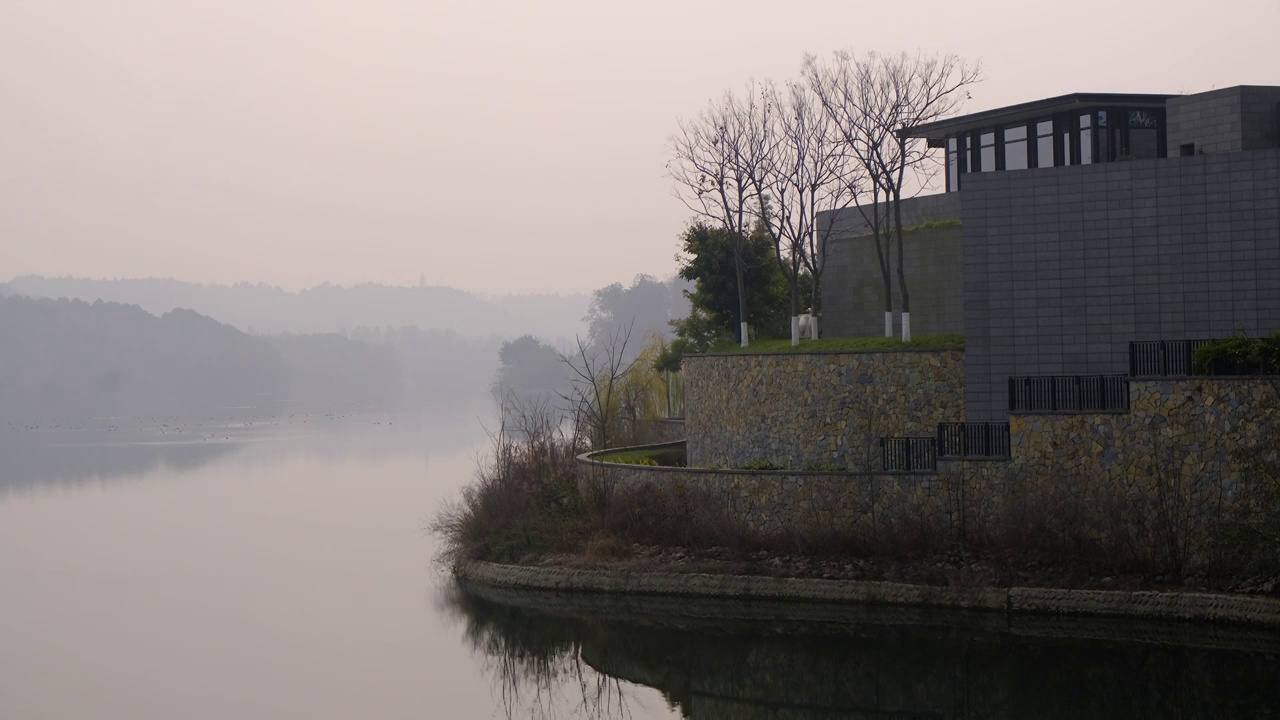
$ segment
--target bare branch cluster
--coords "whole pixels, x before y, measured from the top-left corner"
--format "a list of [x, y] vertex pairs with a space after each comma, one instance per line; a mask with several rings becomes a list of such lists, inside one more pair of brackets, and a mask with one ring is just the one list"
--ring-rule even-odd
[[808, 55], [804, 60], [800, 79], [779, 85], [772, 81], [747, 83], [742, 93], [728, 92], [691, 120], [681, 121], [672, 142], [669, 168], [677, 196], [697, 216], [723, 227], [733, 240], [737, 261], [740, 313], [746, 317], [741, 252], [754, 222], [766, 228], [774, 243], [777, 261], [791, 284], [792, 316], [799, 313], [798, 282], [803, 269], [814, 281], [809, 307], [817, 314], [828, 243], [842, 210], [857, 205], [874, 238], [884, 283], [887, 334], [891, 334], [893, 243], [897, 244], [898, 285], [902, 303], [904, 340], [909, 340], [909, 296], [903, 264], [901, 205], [905, 187], [927, 188], [938, 167], [924, 144], [903, 137], [902, 130], [951, 115], [968, 96], [967, 88], [980, 80], [981, 67], [951, 55], [869, 53], [860, 57], [841, 50], [825, 62]]
[[724, 228], [728, 235], [734, 258], [743, 346], [747, 343], [745, 328], [746, 320], [745, 251], [754, 215], [753, 207], [757, 201], [756, 192], [751, 180], [752, 155], [759, 153], [758, 118], [763, 111], [753, 91], [741, 97], [727, 91], [721, 98], [713, 101], [696, 117], [678, 122], [678, 132], [671, 139], [671, 159], [666, 167], [675, 184], [675, 194], [695, 215]]
[[821, 275], [825, 269], [827, 241], [834, 223], [829, 220], [819, 225], [819, 210], [842, 210], [853, 202], [859, 182], [859, 166], [854, 163], [829, 114], [825, 112], [816, 93], [806, 83], [790, 82], [781, 87], [769, 80], [762, 91], [766, 110], [758, 133], [763, 139], [753, 165], [752, 179], [758, 198], [757, 217], [773, 239], [778, 261], [791, 284], [793, 317], [799, 314], [798, 283], [801, 269], [807, 270], [813, 282], [810, 306], [815, 314], [819, 308]]
[[981, 79], [981, 66], [952, 55], [939, 56], [915, 53], [853, 55], [844, 51], [835, 53], [825, 63], [810, 55], [803, 63], [803, 75], [850, 152], [866, 182], [854, 199], [874, 239], [884, 284], [886, 335], [892, 335], [891, 247], [897, 244], [897, 272], [903, 319], [903, 341], [910, 340], [910, 300], [903, 258], [903, 229], [900, 206], [906, 187], [927, 188], [939, 166], [928, 153], [927, 145], [904, 137], [903, 130], [950, 116], [969, 97], [968, 88]]
[[627, 360], [627, 347], [631, 340], [632, 324], [613, 329], [609, 336], [596, 345], [576, 336], [576, 351], [561, 356], [562, 361], [571, 371], [571, 391], [560, 396], [568, 403], [576, 427], [587, 436], [594, 449], [610, 448], [618, 433], [619, 415], [616, 408], [621, 400], [623, 382], [636, 364], [636, 358]]

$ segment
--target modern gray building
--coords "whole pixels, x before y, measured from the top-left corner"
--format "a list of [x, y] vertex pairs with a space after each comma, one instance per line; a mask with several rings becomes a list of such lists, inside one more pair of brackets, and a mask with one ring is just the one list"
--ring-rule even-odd
[[[1107, 409], [1106, 377], [1169, 370], [1164, 366], [1134, 365], [1136, 352], [1184, 352], [1188, 340], [1280, 332], [1280, 87], [1241, 86], [1192, 95], [1073, 94], [944, 120], [902, 131], [905, 137], [923, 139], [945, 155], [945, 193], [904, 200], [905, 252], [915, 334], [964, 333], [968, 421], [1001, 421], [1031, 394], [1070, 385], [1095, 408]], [[883, 289], [875, 248], [856, 209], [839, 217], [841, 232], [831, 241], [823, 293], [824, 330], [831, 335], [878, 335], [883, 330]]]

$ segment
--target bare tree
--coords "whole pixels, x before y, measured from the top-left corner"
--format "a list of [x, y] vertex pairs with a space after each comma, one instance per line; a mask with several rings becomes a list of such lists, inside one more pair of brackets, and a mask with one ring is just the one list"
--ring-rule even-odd
[[980, 64], [966, 62], [954, 55], [938, 56], [921, 53], [888, 55], [871, 53], [857, 58], [846, 52], [837, 52], [826, 65], [811, 57], [805, 58], [804, 75], [865, 173], [871, 195], [869, 208], [859, 199], [858, 206], [874, 237], [885, 287], [886, 336], [892, 336], [892, 305], [890, 261], [891, 243], [897, 243], [897, 276], [902, 309], [902, 341], [910, 341], [910, 299], [904, 264], [904, 240], [901, 207], [905, 186], [924, 187], [938, 167], [923, 145], [906, 137], [905, 130], [948, 116], [969, 96], [967, 88], [981, 79]]
[[755, 191], [750, 178], [748, 156], [759, 149], [750, 146], [757, 123], [756, 116], [763, 111], [753, 91], [741, 100], [729, 91], [721, 99], [712, 102], [694, 120], [680, 120], [678, 133], [671, 138], [671, 159], [666, 167], [675, 184], [675, 195], [694, 213], [723, 227], [728, 234], [734, 256], [739, 309], [739, 330], [742, 347], [748, 344], [745, 250], [751, 228]]
[[622, 382], [630, 372], [636, 360], [626, 361], [626, 352], [632, 330], [631, 325], [615, 329], [598, 344], [589, 344], [580, 337], [575, 337], [576, 351], [571, 354], [562, 354], [561, 359], [572, 371], [571, 390], [561, 396], [570, 406], [576, 426], [584, 430], [595, 450], [606, 449], [615, 441], [619, 419], [618, 406]]
[[819, 225], [818, 207], [839, 212], [855, 199], [853, 167], [844, 142], [835, 130], [831, 117], [825, 112], [811, 88], [802, 83], [789, 83], [782, 89], [769, 81], [762, 92], [764, 112], [756, 115], [758, 126], [753, 133], [752, 152], [747, 157], [758, 199], [757, 214], [773, 240], [777, 259], [791, 286], [792, 346], [799, 345], [799, 279], [801, 268], [807, 269], [813, 281], [810, 302], [815, 321], [811, 327], [814, 340], [818, 337], [816, 319], [820, 307], [821, 277], [826, 265], [827, 240], [834, 223], [834, 213]]

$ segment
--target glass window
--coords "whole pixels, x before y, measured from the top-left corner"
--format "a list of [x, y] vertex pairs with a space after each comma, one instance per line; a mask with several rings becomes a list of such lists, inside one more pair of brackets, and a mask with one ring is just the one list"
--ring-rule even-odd
[[959, 163], [958, 142], [957, 138], [953, 137], [947, 139], [947, 190], [951, 192], [959, 189]]
[[1053, 124], [1051, 120], [1036, 122], [1037, 146], [1037, 167], [1053, 167], [1054, 161]]
[[1062, 133], [1062, 150], [1063, 164], [1068, 166], [1072, 164], [1072, 134], [1069, 130]]
[[1080, 125], [1079, 136], [1079, 148], [1080, 164], [1089, 164], [1093, 161], [1092, 150], [1093, 145], [1092, 140], [1092, 118], [1090, 114], [1085, 114], [1080, 116], [1079, 121]]
[[1128, 146], [1125, 150], [1126, 156], [1136, 159], [1156, 158], [1159, 154], [1159, 122], [1156, 114], [1146, 111], [1129, 111], [1128, 116]]
[[1009, 170], [1028, 169], [1027, 129], [1024, 125], [1019, 127], [1006, 128], [1003, 132], [1005, 147], [1005, 162], [1004, 169]]
[[980, 160], [979, 168], [983, 172], [989, 172], [996, 169], [995, 155], [995, 133], [993, 131], [981, 133], [979, 146], [980, 150], [979, 156]]
[[1154, 129], [1158, 129], [1158, 120], [1154, 114], [1146, 111], [1130, 111], [1128, 114], [1128, 128]]
[[1158, 131], [1154, 129], [1129, 129], [1129, 144], [1127, 155], [1134, 159], [1158, 158]]
[[1115, 143], [1112, 142], [1113, 136], [1119, 130], [1115, 128], [1108, 128], [1106, 121], [1106, 113], [1102, 110], [1099, 114], [1098, 126], [1096, 130], [1095, 151], [1095, 161], [1100, 162], [1108, 162], [1114, 160], [1113, 150]]

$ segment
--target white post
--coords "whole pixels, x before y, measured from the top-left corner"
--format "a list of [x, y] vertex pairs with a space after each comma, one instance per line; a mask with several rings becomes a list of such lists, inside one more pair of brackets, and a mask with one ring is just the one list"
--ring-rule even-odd
[[909, 316], [909, 312], [903, 312], [901, 316], [901, 338], [902, 342], [907, 343], [911, 341], [911, 332]]
[[800, 344], [800, 317], [795, 315], [791, 316], [791, 344], [793, 348]]
[[741, 347], [746, 348], [748, 345], [748, 325], [745, 321], [740, 323], [741, 339]]
[[891, 311], [886, 311], [884, 315], [884, 337], [893, 337], [893, 315]]

